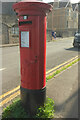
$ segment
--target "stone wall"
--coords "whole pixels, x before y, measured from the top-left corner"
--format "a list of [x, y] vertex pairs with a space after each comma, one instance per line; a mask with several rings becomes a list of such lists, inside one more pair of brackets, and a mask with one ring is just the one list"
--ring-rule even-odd
[[9, 29], [7, 25], [2, 23], [2, 44], [8, 44], [9, 42]]
[[11, 27], [9, 30], [9, 44], [12, 44], [19, 43], [19, 35], [12, 34], [11, 31]]
[[18, 24], [18, 22], [16, 16], [6, 15], [2, 15], [2, 21], [4, 24], [2, 26], [2, 44], [10, 44], [19, 43], [19, 36], [18, 35], [14, 35], [11, 33], [11, 29], [13, 25]]
[[47, 30], [46, 34], [47, 32], [47, 42], [51, 41], [52, 39], [52, 30]]
[[19, 43], [19, 36], [14, 36], [10, 35], [9, 38], [9, 44], [12, 44]]
[[[61, 38], [65, 37], [63, 38], [67, 37], [71, 37], [74, 36], [76, 30], [77, 31], [79, 30], [77, 29], [63, 29], [65, 30], [61, 29], [63, 30], [56, 30], [56, 37], [63, 37]], [[52, 39], [52, 30], [47, 30], [47, 42], [51, 41]]]

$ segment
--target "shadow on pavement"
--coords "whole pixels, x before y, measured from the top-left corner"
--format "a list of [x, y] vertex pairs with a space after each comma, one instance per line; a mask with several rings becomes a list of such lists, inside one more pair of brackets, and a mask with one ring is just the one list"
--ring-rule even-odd
[[69, 109], [68, 113], [65, 115], [66, 119], [68, 115], [69, 118], [79, 118], [78, 113], [78, 98], [76, 97], [73, 104], [72, 103], [71, 109]]
[[[66, 120], [67, 119], [67, 120], [70, 120], [72, 118], [72, 120], [80, 120], [80, 62], [78, 63], [78, 89], [64, 102], [62, 104], [58, 105], [57, 104], [55, 105], [56, 107], [55, 107], [55, 110], [57, 114], [60, 112], [61, 112], [62, 109], [62, 114], [64, 114], [63, 116], [65, 116], [65, 118], [61, 118], [62, 120]], [[68, 108], [68, 111], [65, 111], [65, 107]], [[72, 101], [72, 106], [69, 106]], [[70, 107], [68, 108], [68, 107]], [[69, 108], [71, 108], [69, 109]], [[69, 118], [70, 117], [70, 118]]]
[[[65, 116], [65, 118], [78, 118], [78, 114], [80, 114], [78, 113], [78, 104], [79, 104], [79, 101], [78, 101], [78, 96], [77, 97], [78, 93], [80, 91], [80, 89], [75, 92], [75, 93], [71, 96], [65, 102], [59, 105], [55, 105], [56, 107], [55, 107], [55, 110], [58, 115], [59, 112], [61, 112], [62, 109], [62, 115], [61, 115], [63, 119], [63, 116]], [[65, 107], [69, 108], [68, 107], [71, 107], [71, 109], [69, 109], [69, 111], [65, 111]], [[73, 106], [66, 106], [69, 105], [69, 103], [71, 103], [74, 100], [73, 104], [74, 103]], [[66, 114], [66, 113], [68, 113]], [[75, 99], [75, 100], [74, 99]], [[64, 115], [63, 114], [64, 114]]]
[[78, 51], [79, 53], [80, 49], [80, 48], [74, 47], [69, 48], [64, 50], [74, 51]]

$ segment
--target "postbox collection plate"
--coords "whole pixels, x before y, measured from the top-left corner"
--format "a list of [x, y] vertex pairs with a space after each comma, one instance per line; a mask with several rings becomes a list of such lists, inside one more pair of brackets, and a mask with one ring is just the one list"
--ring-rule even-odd
[[28, 47], [29, 49], [29, 31], [21, 31], [21, 47]]

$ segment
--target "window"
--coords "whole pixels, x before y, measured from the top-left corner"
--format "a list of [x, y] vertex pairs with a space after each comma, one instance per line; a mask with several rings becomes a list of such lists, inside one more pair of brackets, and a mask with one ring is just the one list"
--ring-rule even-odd
[[67, 16], [69, 16], [69, 9], [67, 9], [66, 12]]
[[19, 28], [17, 27], [12, 27], [11, 33], [17, 35], [19, 35]]
[[75, 11], [74, 14], [74, 18], [78, 17], [77, 16]]
[[68, 27], [68, 20], [67, 22], [67, 29]]

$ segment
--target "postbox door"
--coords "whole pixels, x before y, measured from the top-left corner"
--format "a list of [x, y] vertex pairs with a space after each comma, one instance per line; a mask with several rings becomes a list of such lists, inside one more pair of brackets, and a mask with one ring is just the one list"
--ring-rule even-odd
[[[44, 87], [45, 86], [43, 81], [44, 81], [43, 75], [41, 75], [40, 72], [41, 74], [41, 70], [43, 71], [43, 73], [44, 75], [44, 70], [43, 70], [44, 68], [41, 67], [45, 67], [44, 66], [44, 57], [43, 53], [40, 52], [43, 52], [39, 49], [41, 49], [41, 46], [43, 50], [44, 44], [43, 46], [40, 45], [45, 43], [43, 41], [45, 40], [41, 41], [40, 40], [40, 36], [39, 32], [40, 32], [39, 30], [40, 26], [39, 24], [40, 20], [39, 16], [34, 16], [36, 17], [32, 17], [32, 24], [26, 24], [22, 26], [20, 26], [20, 51], [21, 67], [21, 85], [23, 88], [34, 89], [39, 89]], [[43, 61], [42, 63], [41, 65], [41, 61]], [[31, 22], [31, 17], [30, 20]], [[40, 68], [42, 68], [42, 69], [41, 69]]]

